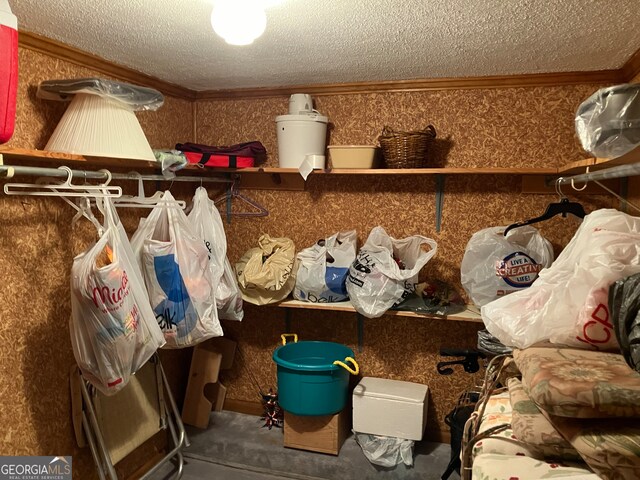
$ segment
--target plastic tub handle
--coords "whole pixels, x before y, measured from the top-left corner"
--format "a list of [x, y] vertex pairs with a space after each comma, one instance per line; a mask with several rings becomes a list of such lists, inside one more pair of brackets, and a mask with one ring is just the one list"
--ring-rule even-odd
[[286, 333], [281, 335], [282, 343], [282, 345], [286, 345], [287, 343], [287, 337], [293, 337], [294, 344], [298, 342], [298, 335], [294, 333]]
[[[346, 370], [351, 374], [354, 375], [358, 375], [359, 373], [359, 366], [357, 362], [351, 357], [346, 357], [344, 362], [338, 360], [334, 361], [333, 364], [336, 365], [340, 366]], [[354, 365], [355, 369], [350, 368], [345, 362], [350, 362]]]

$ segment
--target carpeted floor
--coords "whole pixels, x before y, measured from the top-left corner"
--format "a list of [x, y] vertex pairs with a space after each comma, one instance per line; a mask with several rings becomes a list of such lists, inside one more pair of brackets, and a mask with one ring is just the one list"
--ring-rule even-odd
[[[398, 466], [394, 469], [385, 469], [371, 465], [352, 436], [344, 443], [339, 456], [328, 455], [283, 448], [282, 430], [261, 428], [262, 423], [258, 417], [224, 411], [212, 414], [209, 428], [205, 430], [186, 427], [192, 445], [185, 450], [186, 465], [183, 479], [188, 480], [211, 478], [241, 480], [271, 480], [275, 478], [320, 479], [332, 480], [405, 479], [435, 480], [440, 478], [449, 461], [450, 447], [444, 444], [420, 442], [416, 444], [413, 467]], [[156, 479], [170, 478], [171, 468], [166, 468]], [[454, 480], [460, 478], [454, 473], [450, 478]]]

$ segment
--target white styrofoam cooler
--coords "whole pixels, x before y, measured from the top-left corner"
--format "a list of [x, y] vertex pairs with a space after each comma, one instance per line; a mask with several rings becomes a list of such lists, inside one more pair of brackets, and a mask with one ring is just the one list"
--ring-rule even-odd
[[427, 419], [428, 397], [428, 386], [409, 382], [370, 377], [364, 377], [355, 388], [353, 394], [353, 430], [357, 432], [394, 437], [418, 441], [422, 439]]

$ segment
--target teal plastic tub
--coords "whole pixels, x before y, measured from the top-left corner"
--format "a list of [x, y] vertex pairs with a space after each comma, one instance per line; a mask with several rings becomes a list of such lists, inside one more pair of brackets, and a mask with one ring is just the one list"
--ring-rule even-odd
[[283, 337], [283, 345], [277, 348], [272, 357], [277, 366], [278, 390], [278, 400], [281, 407], [287, 412], [301, 416], [314, 416], [333, 415], [344, 409], [348, 398], [349, 374], [359, 374], [359, 366], [353, 358], [353, 350], [343, 345], [331, 342], [311, 341], [297, 341], [297, 335], [291, 334], [295, 339], [293, 343], [286, 343], [286, 333]]

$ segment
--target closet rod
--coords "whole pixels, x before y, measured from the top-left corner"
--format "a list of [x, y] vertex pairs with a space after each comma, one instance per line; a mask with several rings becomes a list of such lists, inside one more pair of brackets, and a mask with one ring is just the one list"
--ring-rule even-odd
[[[212, 177], [188, 176], [177, 175], [173, 178], [165, 178], [164, 176], [155, 174], [130, 174], [112, 173], [112, 179], [117, 180], [130, 180], [134, 181], [142, 179], [144, 181], [163, 181], [186, 182], [232, 183], [232, 180], [223, 178]], [[19, 166], [0, 165], [0, 178], [9, 178], [17, 175], [67, 178], [67, 171], [60, 169], [54, 168]], [[101, 171], [71, 170], [74, 179], [88, 179], [107, 180], [107, 175]]]
[[558, 183], [563, 184], [571, 183], [572, 182], [577, 183], [618, 178], [640, 175], [640, 162], [632, 164], [618, 166], [593, 172], [589, 172], [568, 177], [562, 177], [557, 180]]

